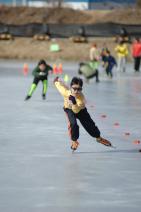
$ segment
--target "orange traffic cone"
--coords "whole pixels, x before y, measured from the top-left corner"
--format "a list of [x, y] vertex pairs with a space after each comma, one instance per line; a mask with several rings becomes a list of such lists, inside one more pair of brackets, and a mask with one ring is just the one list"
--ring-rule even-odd
[[62, 75], [63, 71], [62, 64], [60, 62], [58, 70], [60, 75], [61, 73]]
[[55, 63], [53, 66], [53, 74], [57, 74], [58, 73], [58, 69]]
[[28, 66], [29, 65], [25, 63], [23, 67], [23, 72], [24, 76], [27, 76], [29, 70]]

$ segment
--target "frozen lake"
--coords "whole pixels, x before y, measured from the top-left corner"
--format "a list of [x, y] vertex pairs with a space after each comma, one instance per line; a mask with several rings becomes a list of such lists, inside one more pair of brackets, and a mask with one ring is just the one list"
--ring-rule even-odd
[[[53, 80], [54, 76], [50, 76], [47, 98], [44, 102], [41, 97], [42, 85], [39, 84], [33, 96], [29, 101], [25, 102], [24, 99], [32, 82], [31, 70], [37, 64], [29, 61], [29, 74], [25, 77], [22, 71], [24, 62], [14, 61], [7, 61], [1, 60], [0, 63], [0, 161], [0, 212], [87, 212], [139, 212], [141, 209], [141, 151], [141, 144], [137, 144], [136, 140], [141, 142], [141, 73], [135, 74], [130, 64], [126, 73], [116, 73], [114, 70], [114, 76], [113, 80], [108, 79], [101, 71], [100, 83], [96, 84], [94, 79], [88, 84], [84, 83], [84, 91], [87, 101], [87, 107], [89, 112], [101, 131], [102, 135], [113, 143], [116, 149], [109, 148], [95, 142], [95, 140], [86, 133], [82, 127], [80, 127], [80, 148], [74, 153], [71, 152], [67, 128], [67, 123], [65, 115], [62, 109], [63, 105], [63, 100], [53, 84]], [[68, 75], [70, 79], [77, 74], [78, 65], [75, 63], [63, 63], [64, 73]]]

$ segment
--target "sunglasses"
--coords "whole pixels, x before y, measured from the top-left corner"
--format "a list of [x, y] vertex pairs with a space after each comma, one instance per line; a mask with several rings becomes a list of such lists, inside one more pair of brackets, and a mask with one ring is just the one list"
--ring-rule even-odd
[[82, 87], [76, 88], [77, 87], [73, 87], [71, 88], [75, 91], [82, 91]]

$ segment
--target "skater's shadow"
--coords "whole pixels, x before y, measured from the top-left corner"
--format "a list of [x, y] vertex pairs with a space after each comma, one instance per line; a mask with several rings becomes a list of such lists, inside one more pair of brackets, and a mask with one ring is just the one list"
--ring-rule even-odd
[[83, 152], [78, 151], [80, 152], [76, 151], [72, 153], [74, 154], [96, 154], [105, 153], [103, 154], [107, 153], [105, 154], [110, 153], [138, 153], [139, 151], [139, 149], [121, 149], [117, 150], [110, 150], [96, 151], [91, 151], [85, 152], [87, 151]]

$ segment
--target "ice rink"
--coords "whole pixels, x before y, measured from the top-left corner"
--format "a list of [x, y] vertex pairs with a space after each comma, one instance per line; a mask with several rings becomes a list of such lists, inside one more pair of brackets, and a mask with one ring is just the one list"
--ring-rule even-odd
[[[80, 148], [74, 153], [71, 152], [69, 138], [67, 130], [67, 121], [64, 113], [62, 109], [63, 105], [63, 99], [53, 85], [53, 80], [54, 76], [50, 76], [47, 97], [45, 101], [41, 99], [42, 84], [39, 84], [33, 96], [30, 100], [25, 102], [24, 99], [32, 82], [31, 70], [37, 63], [24, 61], [7, 61], [1, 60], [0, 63], [0, 212], [141, 212], [141, 152], [138, 152], [141, 148], [141, 73], [135, 74], [131, 65], [128, 65], [126, 73], [117, 73], [114, 70], [114, 76], [113, 80], [109, 79], [101, 72], [100, 83], [96, 84], [93, 78], [89, 84], [84, 83], [84, 87], [83, 91], [87, 100], [87, 107], [89, 112], [99, 128], [103, 136], [112, 142], [116, 149], [106, 147], [100, 144], [96, 143], [95, 139], [89, 136], [80, 125]], [[63, 66], [64, 73], [71, 77], [77, 75], [78, 63], [65, 63]], [[29, 72], [27, 76], [23, 75], [23, 66], [24, 62], [28, 63], [29, 68]]]

